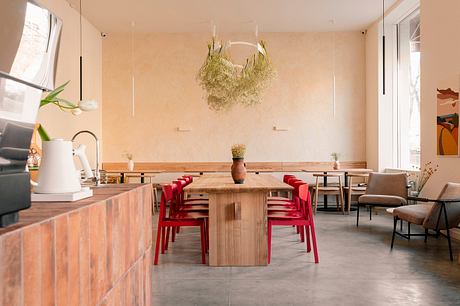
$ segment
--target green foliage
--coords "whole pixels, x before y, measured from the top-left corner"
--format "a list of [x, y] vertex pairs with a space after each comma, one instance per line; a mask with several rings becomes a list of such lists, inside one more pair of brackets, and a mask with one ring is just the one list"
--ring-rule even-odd
[[239, 103], [248, 106], [260, 103], [262, 93], [268, 86], [275, 75], [275, 72], [267, 54], [264, 41], [259, 43], [264, 52], [258, 51], [251, 59], [247, 59], [245, 66], [241, 68], [233, 64], [229, 55], [225, 51], [225, 47], [221, 44], [220, 48], [216, 48], [215, 40], [208, 44], [208, 55], [204, 64], [200, 69], [197, 77], [202, 87], [207, 93], [207, 100], [209, 108], [216, 111], [228, 110], [235, 104]]
[[61, 85], [49, 93], [45, 98], [41, 100], [40, 105], [40, 107], [42, 107], [49, 104], [53, 104], [57, 106], [62, 110], [70, 110], [78, 108], [78, 105], [75, 104], [69, 101], [62, 99], [58, 97], [64, 90], [66, 86], [70, 81], [67, 81], [67, 82]]

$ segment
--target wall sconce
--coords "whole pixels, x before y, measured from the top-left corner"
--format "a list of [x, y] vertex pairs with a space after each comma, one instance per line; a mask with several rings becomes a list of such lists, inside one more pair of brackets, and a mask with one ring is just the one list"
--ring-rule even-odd
[[273, 130], [276, 131], [289, 131], [290, 129], [289, 127], [275, 126], [273, 126]]

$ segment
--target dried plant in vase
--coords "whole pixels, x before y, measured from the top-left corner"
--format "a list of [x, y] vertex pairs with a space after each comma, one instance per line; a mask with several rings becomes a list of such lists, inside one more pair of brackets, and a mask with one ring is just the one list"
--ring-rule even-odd
[[244, 158], [246, 150], [246, 146], [243, 144], [236, 144], [232, 146], [231, 150], [233, 159], [233, 163], [231, 168], [231, 172], [233, 180], [234, 180], [235, 184], [243, 184], [246, 176], [246, 165], [244, 162]]
[[414, 195], [417, 196], [420, 194], [424, 187], [431, 177], [432, 175], [438, 171], [438, 165], [434, 166], [433, 166], [432, 162], [426, 162], [424, 166], [421, 168], [417, 168], [418, 171], [411, 174], [408, 176], [413, 177], [412, 181], [415, 186]]
[[128, 159], [128, 171], [132, 171], [134, 170], [134, 166], [133, 155], [132, 153], [126, 153], [122, 154], [122, 156]]
[[334, 153], [331, 153], [331, 157], [334, 162], [333, 167], [334, 170], [336, 170], [340, 169], [340, 164], [339, 160], [340, 154], [336, 152], [332, 152]]

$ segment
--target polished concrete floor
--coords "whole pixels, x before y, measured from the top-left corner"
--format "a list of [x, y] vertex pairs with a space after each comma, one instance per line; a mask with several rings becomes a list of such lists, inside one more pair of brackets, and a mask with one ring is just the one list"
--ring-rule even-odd
[[[455, 257], [453, 264], [449, 259], [446, 238], [429, 238], [425, 245], [422, 238], [415, 237], [409, 241], [397, 237], [393, 251], [390, 251], [392, 219], [382, 211], [369, 222], [367, 214], [360, 221], [360, 228], [355, 227], [355, 213], [345, 216], [335, 213], [318, 213], [316, 221], [320, 264], [314, 264], [313, 253], [307, 253], [291, 227], [276, 227], [274, 231], [272, 254], [272, 263], [265, 267], [226, 267], [220, 268], [210, 267], [200, 264], [199, 232], [194, 229], [184, 230], [166, 254], [160, 256], [160, 264], [153, 269], [153, 304], [158, 306], [169, 305], [350, 305], [460, 305], [460, 266], [457, 260], [457, 255], [460, 250], [460, 242], [453, 243]], [[415, 231], [417, 226], [412, 226], [411, 231]]]

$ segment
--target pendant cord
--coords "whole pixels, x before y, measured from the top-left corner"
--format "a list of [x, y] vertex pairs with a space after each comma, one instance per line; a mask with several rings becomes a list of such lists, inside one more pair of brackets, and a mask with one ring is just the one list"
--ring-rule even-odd
[[382, 91], [383, 95], [385, 95], [386, 89], [386, 82], [385, 77], [386, 79], [385, 62], [385, 0], [382, 0], [382, 26], [383, 30], [382, 41]]
[[82, 47], [82, 0], [80, 0], [79, 3], [80, 16], [79, 17], [79, 28], [80, 34], [79, 32], [80, 40], [80, 59], [79, 57], [80, 63], [79, 61], [80, 68], [79, 66], [80, 74], [80, 101], [84, 100], [83, 99], [83, 78], [82, 74], [83, 70], [83, 66]]
[[132, 93], [131, 100], [131, 116], [134, 117], [135, 115], [135, 85], [134, 66], [134, 29], [135, 23], [133, 20], [131, 23], [131, 81]]

